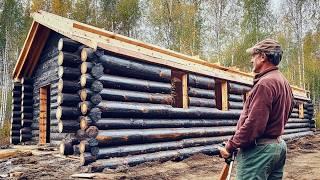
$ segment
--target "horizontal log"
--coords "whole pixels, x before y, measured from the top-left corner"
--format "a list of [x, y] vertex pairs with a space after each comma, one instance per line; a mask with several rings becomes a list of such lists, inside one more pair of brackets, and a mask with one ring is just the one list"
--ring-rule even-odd
[[230, 94], [234, 94], [241, 95], [245, 94], [245, 93], [250, 91], [251, 89], [252, 88], [245, 85], [238, 84], [230, 82], [228, 84], [228, 91]]
[[207, 77], [199, 75], [193, 74], [189, 74], [188, 79], [189, 86], [192, 87], [203, 89], [214, 90], [215, 88], [215, 80], [212, 78]]
[[81, 70], [81, 74], [91, 74], [91, 70], [94, 65], [93, 63], [89, 62], [82, 62], [80, 69]]
[[77, 67], [81, 64], [80, 56], [79, 55], [67, 52], [60, 51], [58, 57], [58, 64], [59, 66], [74, 67], [76, 68]]
[[290, 116], [290, 118], [299, 118], [299, 114], [297, 113], [291, 113]]
[[81, 87], [79, 83], [77, 82], [65, 80], [59, 79], [58, 86], [58, 92], [63, 93], [77, 93], [80, 89]]
[[56, 117], [58, 120], [73, 119], [77, 119], [80, 115], [80, 111], [78, 107], [59, 106], [58, 107], [56, 113]]
[[22, 113], [17, 111], [13, 111], [12, 113], [12, 117], [15, 118], [20, 117], [21, 119], [21, 115]]
[[216, 104], [215, 99], [207, 99], [203, 98], [189, 97], [189, 104], [190, 106], [203, 107], [212, 107], [212, 108], [216, 107]]
[[80, 110], [82, 115], [87, 115], [87, 114], [94, 105], [90, 102], [86, 101], [82, 102], [79, 103]]
[[87, 137], [86, 132], [84, 130], [80, 129], [78, 130], [77, 130], [76, 134], [76, 138], [81, 141], [82, 140], [86, 139]]
[[74, 106], [78, 105], [81, 100], [78, 94], [68, 93], [59, 93], [57, 96], [57, 104], [60, 106]]
[[80, 79], [81, 73], [79, 68], [75, 68], [59, 66], [58, 69], [58, 77], [65, 80], [74, 80], [78, 81]]
[[13, 90], [12, 93], [12, 97], [20, 97], [22, 93], [22, 91], [21, 90], [17, 91], [19, 90]]
[[19, 136], [20, 138], [20, 130], [11, 130], [10, 133], [11, 138], [13, 136]]
[[21, 101], [21, 105], [24, 106], [33, 106], [34, 101], [31, 99], [24, 99]]
[[84, 166], [96, 161], [96, 158], [90, 154], [88, 153], [82, 153], [80, 156], [80, 165]]
[[131, 118], [127, 119], [123, 118], [103, 118], [96, 122], [92, 122], [91, 119], [83, 118], [80, 121], [80, 127], [82, 123], [82, 129], [84, 129], [89, 126], [87, 125], [92, 125], [96, 126], [99, 130], [118, 129], [133, 129], [137, 128], [141, 129], [148, 128], [179, 128], [201, 127], [224, 126], [234, 126], [237, 124], [237, 120], [221, 120], [199, 119], [137, 119]]
[[102, 96], [101, 98], [100, 92], [99, 94], [95, 94], [92, 96], [91, 96], [90, 100], [93, 105], [97, 105], [98, 104], [102, 101]]
[[94, 49], [90, 48], [83, 48], [81, 52], [81, 61], [84, 62], [97, 62], [98, 60], [98, 58], [96, 54]]
[[306, 131], [304, 132], [294, 133], [290, 134], [282, 135], [282, 138], [287, 141], [295, 139], [306, 136], [313, 135], [315, 134], [311, 131]]
[[217, 137], [195, 138], [187, 139], [179, 140], [181, 141], [165, 142], [156, 143], [144, 144], [131, 145], [123, 146], [119, 146], [103, 148], [99, 148], [98, 154], [96, 154], [96, 159], [106, 159], [116, 157], [121, 157], [130, 155], [134, 155], [150, 153], [161, 151], [178, 149], [187, 148], [195, 146], [200, 146], [218, 144], [229, 139], [230, 139], [231, 136], [219, 136]]
[[98, 134], [99, 131], [97, 127], [95, 126], [91, 126], [87, 129], [86, 130], [87, 137], [91, 138], [95, 138]]
[[21, 96], [21, 97], [23, 100], [26, 99], [32, 99], [33, 97], [33, 93], [31, 92], [23, 92]]
[[24, 127], [30, 127], [33, 122], [33, 120], [31, 119], [22, 119], [21, 122], [21, 126]]
[[33, 90], [33, 85], [23, 85], [22, 88], [22, 92], [31, 92], [32, 94]]
[[104, 75], [104, 66], [103, 68], [102, 64], [95, 64], [92, 68], [90, 74], [96, 79], [98, 79]]
[[[98, 79], [103, 85], [104, 88], [119, 89], [125, 90], [140, 91], [154, 93], [164, 93], [168, 94], [171, 93], [171, 84], [167, 83], [157, 82], [153, 81], [136, 79], [117, 76], [111, 75], [104, 75]], [[91, 75], [87, 74], [83, 74], [80, 80], [82, 88], [83, 87], [90, 87], [90, 85], [94, 82], [94, 78]]]
[[21, 104], [22, 99], [20, 98], [22, 97], [13, 97], [12, 101], [14, 105], [15, 104]]
[[82, 130], [86, 130], [89, 126], [94, 125], [95, 125], [95, 122], [91, 120], [91, 118], [87, 116], [81, 116], [80, 119], [80, 127]]
[[59, 51], [64, 51], [73, 53], [77, 51], [78, 51], [78, 49], [83, 45], [80, 43], [75, 41], [68, 38], [62, 38], [58, 41], [58, 45], [57, 46]]
[[21, 119], [32, 119], [33, 117], [33, 113], [21, 113]]
[[31, 132], [30, 134], [20, 134], [20, 142], [23, 142], [30, 141], [32, 137], [32, 136]]
[[12, 104], [12, 111], [21, 111], [21, 104]]
[[21, 108], [21, 112], [26, 113], [32, 113], [33, 111], [33, 107], [31, 106], [22, 106]]
[[33, 130], [29, 127], [24, 127], [20, 129], [20, 134], [32, 134], [31, 131]]
[[21, 84], [24, 85], [29, 85], [33, 84], [33, 79], [29, 78], [26, 78], [22, 77], [21, 80]]
[[15, 117], [11, 118], [11, 124], [20, 124], [21, 122], [21, 117]]
[[294, 129], [286, 129], [284, 130], [284, 134], [298, 133], [308, 131], [310, 131], [310, 128], [298, 128]]
[[222, 126], [220, 127], [212, 127], [190, 128], [169, 128], [163, 129], [165, 128], [153, 129], [136, 129], [114, 130], [99, 130], [98, 134], [96, 138], [99, 142], [99, 147], [103, 147], [113, 145], [125, 144], [144, 143], [154, 142], [173, 141], [180, 140], [186, 138], [192, 138], [214, 136], [218, 136], [231, 135], [235, 132], [235, 127]]
[[74, 154], [73, 144], [72, 146], [71, 142], [61, 141], [59, 147], [59, 153], [62, 155], [70, 155]]
[[101, 119], [102, 115], [102, 113], [100, 109], [98, 108], [92, 108], [90, 111], [89, 115], [88, 115], [90, 118], [91, 119], [94, 121], [99, 121], [97, 120]]
[[210, 155], [218, 155], [220, 151], [216, 148], [212, 147], [212, 145], [207, 145], [209, 146], [203, 146], [186, 148], [175, 150], [162, 151], [160, 152], [146, 154], [136, 155], [131, 156], [122, 158], [115, 158], [104, 160], [99, 160], [95, 162], [90, 165], [90, 170], [93, 172], [100, 172], [104, 170], [102, 169], [108, 168], [112, 169], [116, 168], [121, 165], [125, 165], [132, 166], [146, 162], [157, 161], [162, 162], [174, 159], [176, 158], [187, 157], [191, 156], [195, 154], [202, 153]]
[[12, 144], [16, 145], [20, 143], [20, 136], [11, 136], [10, 139], [10, 144]]
[[241, 95], [229, 94], [228, 100], [231, 102], [231, 101], [236, 102], [243, 102], [244, 100], [243, 99], [243, 95]]
[[243, 103], [241, 102], [229, 102], [229, 109], [238, 109], [242, 110], [243, 108]]
[[113, 74], [130, 77], [155, 81], [166, 82], [171, 82], [171, 70], [168, 68], [162, 67], [155, 65], [145, 63], [132, 60], [128, 60], [123, 58], [116, 57], [108, 55], [104, 55], [99, 58], [99, 62], [101, 62], [105, 68], [109, 72]]
[[131, 91], [116, 89], [112, 89], [104, 88], [100, 93], [101, 96], [103, 100], [119, 101], [132, 102], [151, 103], [162, 104], [166, 104], [171, 105], [173, 101], [172, 96], [169, 94], [148, 93], [145, 92]]
[[79, 145], [73, 145], [73, 154], [77, 156], [81, 155], [80, 154]]
[[79, 121], [59, 121], [58, 124], [58, 128], [60, 133], [76, 133], [79, 128], [80, 130], [80, 125]]
[[[237, 110], [223, 111], [216, 109], [212, 108], [208, 108], [198, 107], [186, 109], [180, 108], [174, 108], [168, 105], [149, 104], [141, 103], [128, 103], [109, 101], [103, 101], [96, 106], [101, 109], [102, 117], [134, 117], [138, 118], [141, 117], [145, 118], [149, 117], [166, 118], [178, 118], [182, 119], [186, 118], [191, 119], [201, 118], [208, 119], [236, 119], [240, 117], [241, 110]], [[94, 119], [91, 117], [92, 120], [96, 120]]]
[[103, 88], [103, 84], [98, 80], [94, 81], [91, 85], [90, 89], [95, 93], [97, 93], [101, 92]]
[[310, 123], [287, 123], [285, 127], [286, 129], [301, 128], [309, 127], [310, 125]]
[[214, 90], [206, 90], [197, 88], [189, 87], [188, 91], [188, 95], [191, 97], [205, 98], [208, 99], [215, 99], [215, 94]]

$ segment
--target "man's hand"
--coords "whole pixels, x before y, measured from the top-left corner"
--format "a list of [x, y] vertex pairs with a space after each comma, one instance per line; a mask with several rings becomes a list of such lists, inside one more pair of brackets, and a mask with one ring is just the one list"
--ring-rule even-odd
[[222, 157], [226, 159], [230, 157], [231, 155], [226, 149], [225, 147], [218, 147], [218, 151], [219, 150]]

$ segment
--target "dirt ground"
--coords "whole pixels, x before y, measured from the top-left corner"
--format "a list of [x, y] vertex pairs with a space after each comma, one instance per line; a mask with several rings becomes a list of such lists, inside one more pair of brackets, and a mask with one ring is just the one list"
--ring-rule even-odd
[[[28, 150], [23, 147], [15, 146], [19, 153], [9, 157], [0, 159], [0, 179], [73, 179], [70, 175], [79, 173], [86, 172], [87, 168], [78, 166], [78, 159], [73, 157], [64, 157], [59, 155], [57, 151], [41, 150], [33, 150], [37, 147], [30, 146]], [[219, 173], [224, 165], [224, 161], [218, 157], [214, 157], [198, 154], [179, 162], [170, 161], [163, 163], [156, 162], [143, 164], [133, 167], [121, 167], [116, 170], [106, 170], [102, 173], [94, 174], [94, 177], [100, 179], [172, 179], [176, 180], [189, 179], [218, 179]], [[320, 180], [320, 132], [315, 135], [288, 142], [288, 156], [285, 169], [285, 179], [300, 180]], [[11, 148], [4, 150], [0, 150], [0, 154], [5, 151], [13, 151]], [[235, 172], [234, 168], [233, 177]]]

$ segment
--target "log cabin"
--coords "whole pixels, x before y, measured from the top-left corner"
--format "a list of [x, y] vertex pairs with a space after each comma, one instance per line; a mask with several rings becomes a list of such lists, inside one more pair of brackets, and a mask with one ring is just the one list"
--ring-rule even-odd
[[[148, 161], [163, 161], [191, 156], [196, 153], [203, 153], [217, 156], [218, 150], [213, 146], [230, 138], [233, 134], [245, 100], [253, 84], [253, 75], [231, 68], [225, 67], [117, 34], [43, 11], [33, 13], [33, 22], [20, 54], [13, 72], [11, 139], [11, 144], [33, 144], [44, 145], [49, 143], [57, 146], [63, 155], [79, 155], [81, 165], [90, 165], [92, 171], [101, 171], [105, 168], [115, 168], [120, 165], [134, 165]], [[296, 103], [285, 130], [283, 138], [287, 140], [313, 134], [315, 127], [315, 121], [313, 115], [313, 106], [306, 90], [292, 86]]]

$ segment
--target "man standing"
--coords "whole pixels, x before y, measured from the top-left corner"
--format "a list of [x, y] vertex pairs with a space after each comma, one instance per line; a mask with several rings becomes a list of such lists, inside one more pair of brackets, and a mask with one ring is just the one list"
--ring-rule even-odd
[[253, 72], [256, 73], [254, 80], [254, 85], [245, 101], [243, 110], [238, 122], [235, 134], [227, 143], [225, 148], [220, 148], [221, 157], [228, 158], [232, 152], [240, 148], [237, 157], [237, 180], [264, 179], [282, 179], [287, 150], [286, 143], [280, 138], [283, 133], [285, 125], [287, 122], [293, 106], [293, 99], [291, 87], [288, 82], [278, 69], [277, 66], [281, 60], [282, 54], [281, 46], [277, 41], [270, 39], [265, 39], [247, 50], [251, 55], [251, 61], [253, 65]]

